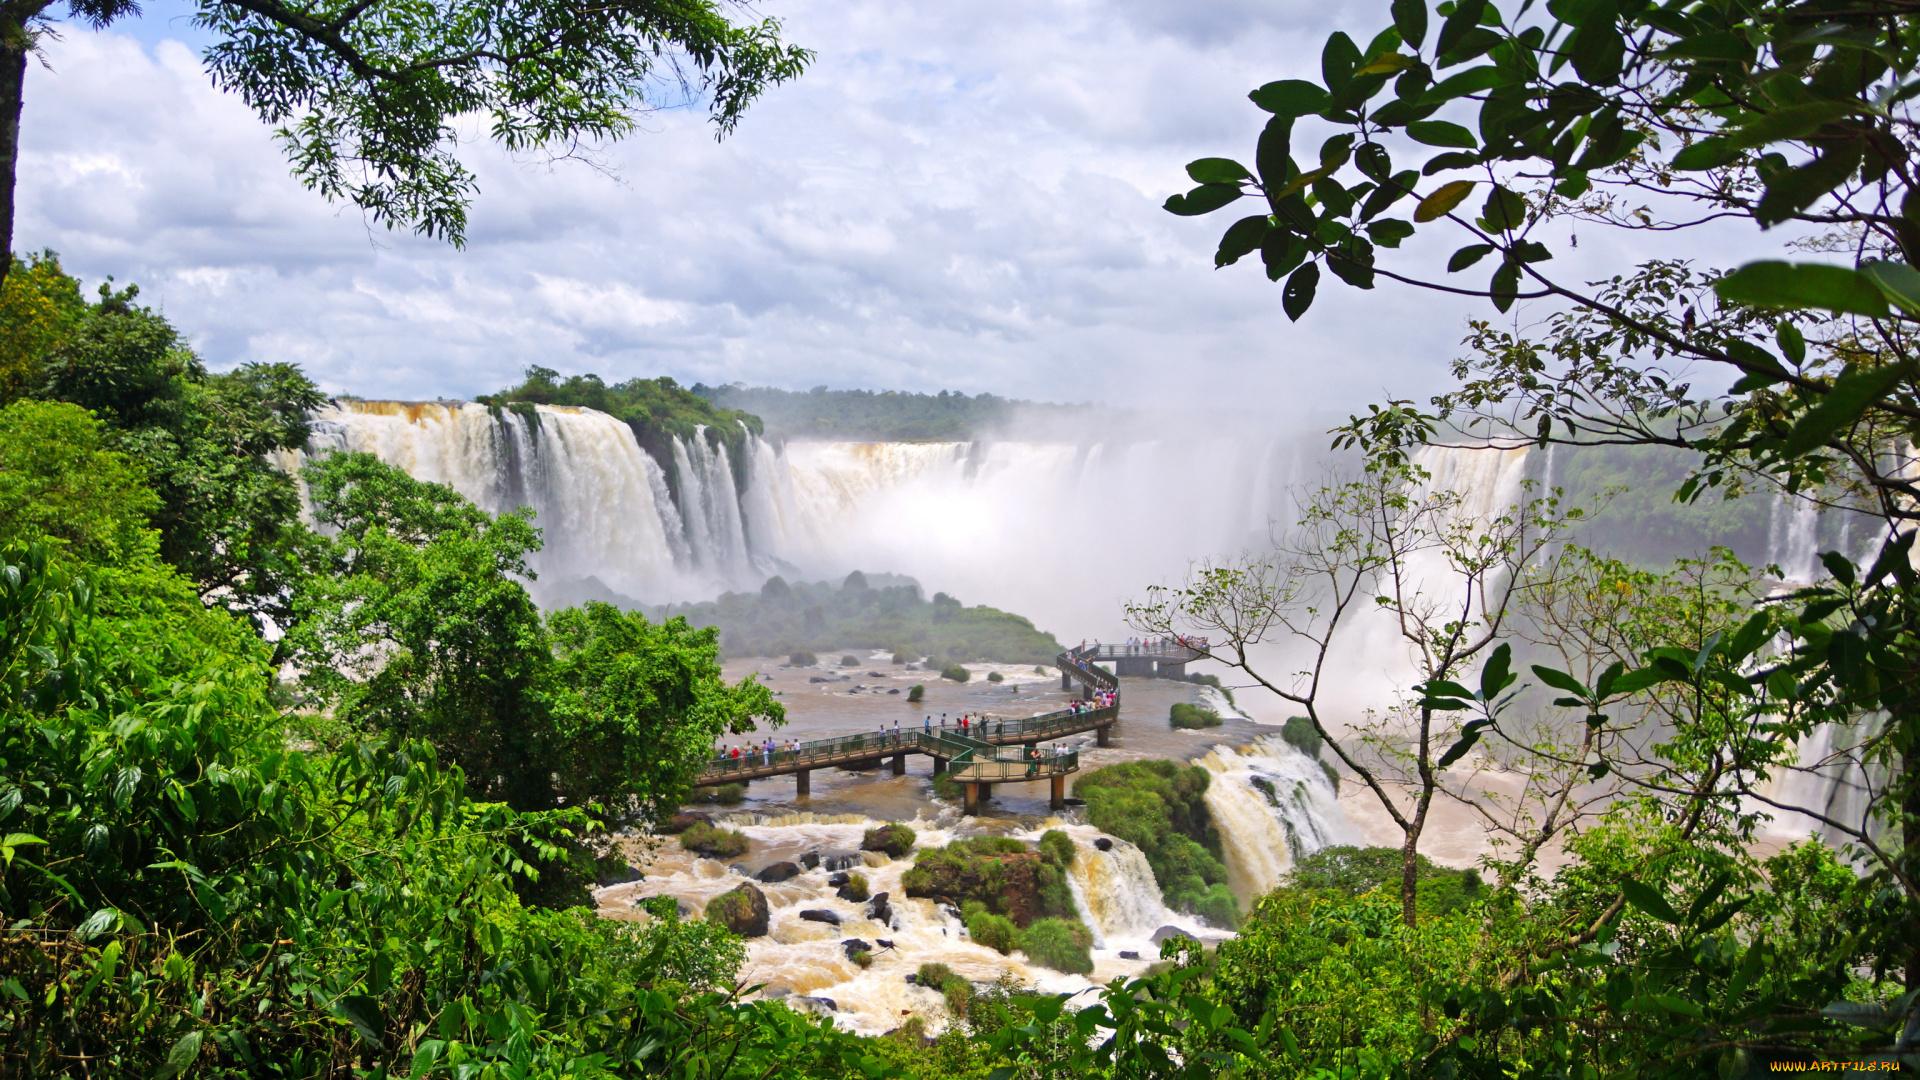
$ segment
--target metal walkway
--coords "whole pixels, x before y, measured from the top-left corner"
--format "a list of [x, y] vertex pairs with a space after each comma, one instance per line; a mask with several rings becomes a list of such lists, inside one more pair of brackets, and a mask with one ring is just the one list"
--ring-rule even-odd
[[905, 775], [908, 754], [924, 754], [933, 758], [935, 774], [945, 773], [964, 786], [965, 813], [975, 814], [994, 784], [1050, 779], [1052, 808], [1064, 807], [1065, 777], [1079, 769], [1077, 750], [1039, 750], [1040, 741], [1095, 730], [1098, 746], [1108, 746], [1110, 726], [1118, 719], [1118, 678], [1091, 663], [1098, 646], [1062, 652], [1056, 659], [1065, 688], [1069, 680], [1079, 681], [1093, 691], [1114, 694], [1114, 704], [1100, 708], [1087, 704], [1025, 718], [992, 720], [974, 725], [964, 737], [954, 728], [916, 729], [836, 736], [778, 749], [711, 761], [694, 783], [695, 788], [794, 774], [798, 796], [810, 795], [810, 770], [826, 767], [876, 768], [891, 756], [893, 775]]

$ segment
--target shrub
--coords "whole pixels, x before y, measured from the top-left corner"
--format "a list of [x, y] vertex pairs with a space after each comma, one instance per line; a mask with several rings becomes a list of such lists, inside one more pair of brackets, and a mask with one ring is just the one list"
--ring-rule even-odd
[[962, 665], [956, 663], [948, 665], [942, 669], [941, 674], [942, 678], [961, 683], [968, 682], [971, 676], [969, 671]]
[[1222, 718], [1213, 710], [1189, 703], [1181, 702], [1173, 704], [1170, 710], [1169, 722], [1172, 727], [1184, 729], [1200, 729], [1221, 726]]
[[935, 990], [944, 996], [950, 1012], [957, 1017], [964, 1017], [973, 996], [972, 984], [942, 963], [930, 962], [922, 965], [915, 976], [919, 984]]
[[1020, 932], [1011, 920], [986, 910], [984, 906], [975, 901], [967, 904], [968, 912], [965, 922], [970, 938], [976, 943], [995, 950], [1004, 955], [1014, 950], [1020, 939]]
[[682, 848], [713, 858], [730, 858], [745, 854], [750, 843], [743, 833], [714, 826], [704, 822], [697, 822], [679, 835]]
[[873, 962], [873, 956], [871, 951], [862, 949], [852, 953], [849, 958], [854, 964], [864, 970], [870, 967]]
[[1032, 672], [1037, 675], [1044, 676], [1048, 675], [1049, 673], [1047, 668], [1041, 665], [1035, 665]]
[[1218, 675], [1211, 674], [1189, 673], [1186, 677], [1186, 681], [1196, 684], [1209, 686], [1220, 691], [1230, 705], [1237, 707], [1231, 688], [1224, 686]]
[[1320, 764], [1323, 771], [1331, 785], [1335, 794], [1339, 793], [1341, 777], [1334, 765], [1323, 760]]
[[789, 654], [789, 665], [796, 667], [810, 667], [817, 665], [817, 657], [812, 651], [800, 650]]
[[910, 704], [916, 704], [920, 703], [924, 700], [925, 692], [925, 686], [922, 684], [915, 684], [908, 690], [907, 701]]
[[1090, 975], [1094, 969], [1090, 951], [1093, 939], [1090, 931], [1080, 922], [1057, 918], [1038, 919], [1019, 936], [1018, 946], [1031, 961], [1056, 970], [1073, 974]]
[[890, 822], [864, 832], [860, 850], [883, 852], [894, 858], [902, 857], [912, 850], [917, 838], [915, 831], [907, 825], [896, 822]]
[[703, 804], [738, 805], [744, 801], [748, 788], [747, 783], [729, 783], [720, 785], [696, 789], [689, 800], [690, 803]]
[[1322, 746], [1321, 737], [1308, 717], [1295, 716], [1288, 719], [1280, 732], [1282, 739], [1308, 756], [1318, 760]]
[[999, 671], [992, 671], [987, 676], [987, 682], [997, 684], [1004, 682], [1004, 677]]
[[1203, 768], [1179, 762], [1158, 760], [1120, 763], [1083, 773], [1073, 789], [1086, 802], [1088, 822], [1097, 828], [1143, 849], [1169, 907], [1190, 911], [1205, 897], [1209, 885], [1226, 882], [1226, 872], [1218, 857], [1219, 843], [1203, 798], [1212, 776]]
[[1039, 843], [1039, 850], [1044, 860], [1062, 868], [1070, 866], [1076, 856], [1077, 848], [1072, 838], [1062, 830], [1052, 829], [1043, 834]]
[[1215, 883], [1194, 905], [1194, 913], [1213, 925], [1230, 930], [1237, 929], [1241, 922], [1241, 913], [1236, 899], [1225, 884]]
[[860, 665], [860, 661], [854, 656], [850, 654], [841, 656], [840, 665], [844, 667], [852, 667]]
[[903, 665], [912, 662], [915, 658], [903, 650], [897, 648], [892, 652], [891, 662], [896, 665]]
[[843, 886], [839, 893], [844, 898], [852, 902], [859, 903], [867, 901], [870, 896], [870, 889], [869, 882], [863, 874], [856, 872], [850, 874], [847, 885]]
[[932, 784], [935, 796], [944, 800], [957, 801], [963, 798], [964, 794], [961, 784], [953, 779], [946, 772], [932, 776]]

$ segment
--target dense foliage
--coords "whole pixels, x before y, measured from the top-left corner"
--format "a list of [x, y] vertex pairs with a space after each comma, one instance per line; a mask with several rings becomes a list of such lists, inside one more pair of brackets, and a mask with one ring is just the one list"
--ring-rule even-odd
[[1220, 860], [1220, 840], [1203, 797], [1212, 777], [1203, 767], [1165, 760], [1122, 762], [1084, 772], [1075, 779], [1074, 794], [1085, 801], [1088, 823], [1142, 849], [1169, 907], [1201, 915], [1217, 925], [1232, 928], [1239, 920], [1239, 906], [1226, 885], [1226, 871]]
[[930, 657], [937, 660], [1051, 664], [1062, 650], [1053, 635], [1037, 630], [1026, 618], [984, 606], [969, 607], [942, 592], [924, 600], [918, 584], [908, 579], [854, 572], [840, 583], [791, 583], [778, 575], [767, 580], [758, 593], [724, 593], [717, 600], [664, 607], [653, 612], [658, 618], [682, 617], [695, 626], [719, 628], [721, 648], [731, 656], [791, 656], [797, 665], [806, 657], [846, 648], [889, 650], [901, 659]]

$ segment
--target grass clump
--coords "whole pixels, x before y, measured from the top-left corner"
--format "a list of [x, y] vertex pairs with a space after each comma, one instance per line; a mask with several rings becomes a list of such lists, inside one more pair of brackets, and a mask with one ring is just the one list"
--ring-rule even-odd
[[798, 650], [789, 654], [789, 665], [795, 667], [808, 667], [815, 666], [818, 662], [817, 657], [812, 651]]
[[961, 683], [967, 683], [972, 675], [964, 666], [954, 662], [944, 667], [941, 672], [941, 678]]
[[1059, 918], [1044, 918], [1037, 920], [1019, 935], [1018, 947], [1031, 961], [1061, 972], [1090, 976], [1094, 969], [1091, 955], [1092, 933], [1078, 921]]
[[955, 801], [962, 799], [964, 794], [961, 783], [952, 779], [948, 773], [941, 773], [932, 776], [932, 785], [936, 797], [944, 800]]
[[957, 1017], [965, 1017], [973, 996], [973, 988], [971, 983], [951, 970], [946, 964], [935, 962], [921, 964], [916, 974], [918, 984], [940, 993], [945, 999], [950, 1012]]
[[992, 912], [981, 901], [968, 901], [963, 909], [963, 918], [970, 937], [975, 943], [995, 950], [1003, 955], [1010, 953], [1018, 946], [1020, 931], [1011, 920]]
[[838, 895], [851, 902], [859, 903], [867, 901], [870, 897], [870, 886], [866, 877], [862, 873], [855, 872], [850, 874], [847, 884], [838, 891]]
[[743, 833], [718, 827], [704, 822], [697, 822], [680, 834], [679, 842], [684, 849], [712, 858], [732, 858], [743, 854], [748, 850], [749, 842]]
[[1191, 703], [1181, 702], [1171, 706], [1169, 718], [1170, 727], [1184, 729], [1200, 729], [1220, 726], [1223, 720], [1215, 711]]
[[908, 690], [907, 701], [910, 704], [916, 704], [921, 703], [924, 699], [926, 690], [924, 684], [915, 684]]
[[864, 832], [860, 850], [883, 852], [894, 858], [902, 857], [911, 851], [917, 839], [917, 835], [911, 827], [898, 822], [890, 822]]
[[850, 959], [855, 965], [864, 970], [871, 967], [873, 960], [873, 956], [871, 950], [858, 950], [851, 954]]

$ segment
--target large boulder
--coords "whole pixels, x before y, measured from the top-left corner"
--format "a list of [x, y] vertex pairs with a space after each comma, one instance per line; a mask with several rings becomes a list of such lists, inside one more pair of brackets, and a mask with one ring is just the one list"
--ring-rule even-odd
[[689, 828], [697, 824], [712, 825], [713, 821], [712, 816], [704, 813], [682, 811], [675, 814], [672, 818], [660, 831], [665, 834], [676, 835], [684, 832]]
[[798, 917], [804, 921], [823, 923], [837, 927], [841, 925], [843, 918], [833, 911], [822, 909], [808, 909], [800, 912]]
[[748, 938], [766, 936], [769, 926], [769, 907], [764, 893], [751, 883], [745, 883], [710, 900], [706, 908], [706, 921], [720, 925], [739, 936]]
[[781, 861], [772, 864], [762, 869], [757, 875], [757, 879], [764, 883], [778, 883], [790, 880], [801, 873], [800, 867], [793, 862]]
[[1039, 854], [1031, 851], [985, 854], [950, 849], [919, 851], [915, 865], [901, 877], [907, 897], [946, 899], [959, 903], [975, 899], [1023, 928], [1040, 915]]
[[1103, 852], [1111, 851], [1113, 847], [1113, 842], [1110, 838], [1104, 837], [1098, 837], [1093, 842], [1095, 847], [1099, 850]]
[[843, 950], [849, 959], [859, 952], [872, 952], [872, 947], [870, 943], [862, 939], [849, 938], [842, 941]]
[[1194, 935], [1180, 928], [1169, 925], [1164, 925], [1154, 932], [1150, 939], [1154, 944], [1158, 945], [1170, 939], [1177, 938], [1186, 938], [1194, 940], [1198, 940]]
[[868, 907], [868, 917], [883, 926], [891, 927], [893, 919], [893, 913], [889, 903], [889, 893], [883, 892], [874, 896]]
[[799, 857], [798, 861], [801, 867], [806, 870], [813, 870], [818, 868], [821, 864], [821, 857], [817, 851], [811, 851]]

